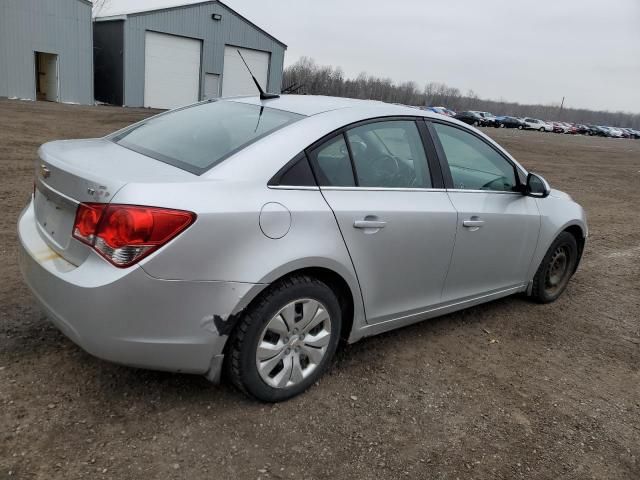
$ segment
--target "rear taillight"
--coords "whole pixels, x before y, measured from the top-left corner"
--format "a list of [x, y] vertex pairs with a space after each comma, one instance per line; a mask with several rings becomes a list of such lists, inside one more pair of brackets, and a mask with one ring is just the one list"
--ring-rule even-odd
[[193, 223], [197, 217], [194, 213], [185, 211], [153, 207], [110, 204], [90, 204], [80, 204], [76, 213], [73, 231], [73, 236], [77, 239], [93, 248], [101, 255], [115, 266], [123, 268], [133, 265], [168, 242]]

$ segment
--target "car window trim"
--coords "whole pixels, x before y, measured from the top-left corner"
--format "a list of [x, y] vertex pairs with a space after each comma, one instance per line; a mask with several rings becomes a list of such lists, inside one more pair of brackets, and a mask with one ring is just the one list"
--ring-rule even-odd
[[[307, 190], [311, 189], [316, 191], [318, 188], [318, 180], [312, 167], [309, 158], [306, 153], [303, 151], [297, 154], [290, 160], [268, 181], [267, 186], [270, 188], [276, 188], [287, 187], [285, 189], [291, 189], [298, 188]], [[285, 174], [298, 162], [306, 160], [313, 176], [315, 184], [314, 186], [308, 185], [293, 185], [280, 183]]]
[[[420, 124], [423, 124], [426, 117], [420, 116], [400, 115], [391, 115], [371, 118], [350, 123], [339, 128], [327, 134], [314, 142], [303, 151], [307, 154], [312, 171], [321, 190], [326, 190], [332, 188], [336, 188], [342, 190], [358, 190], [365, 191], [373, 188], [377, 191], [383, 191], [387, 190], [392, 191], [441, 191], [444, 187], [444, 183], [435, 148], [427, 134], [425, 142], [424, 131], [421, 131]], [[421, 139], [429, 170], [432, 187], [426, 188], [405, 188], [383, 187], [362, 187], [358, 186], [357, 172], [346, 133], [349, 130], [365, 125], [376, 123], [388, 122], [391, 121], [409, 121], [415, 124]], [[331, 141], [339, 135], [342, 135], [347, 147], [356, 186], [343, 186], [337, 187], [320, 185], [313, 156], [313, 152], [320, 148], [326, 143]], [[433, 150], [429, 151], [429, 146], [433, 147]]]
[[436, 148], [447, 191], [479, 193], [497, 193], [502, 194], [506, 193], [510, 194], [523, 195], [518, 191], [508, 192], [497, 190], [485, 190], [455, 189], [451, 172], [444, 149], [436, 132], [433, 124], [440, 124], [458, 129], [473, 136], [481, 141], [495, 152], [512, 166], [518, 189], [524, 186], [523, 179], [525, 173], [521, 171], [517, 164], [488, 142], [481, 136], [472, 130], [449, 122], [438, 119], [424, 118]]

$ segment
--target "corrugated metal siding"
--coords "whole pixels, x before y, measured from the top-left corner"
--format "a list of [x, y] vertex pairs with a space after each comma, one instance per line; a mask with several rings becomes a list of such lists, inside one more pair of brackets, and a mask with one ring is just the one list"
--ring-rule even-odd
[[15, 97], [26, 99], [35, 99], [35, 51], [58, 54], [59, 84], [59, 101], [66, 102], [89, 104], [93, 103], [93, 67], [91, 5], [79, 0], [1, 0], [0, 5], [0, 96]]
[[[145, 31], [149, 30], [203, 40], [203, 51], [200, 94], [203, 99], [204, 73], [221, 74], [224, 83], [223, 69], [225, 44], [271, 52], [268, 91], [279, 92], [281, 87], [285, 47], [219, 3], [208, 3], [179, 8], [128, 16], [125, 22], [125, 105], [130, 106], [142, 106], [144, 101], [144, 79]], [[216, 22], [210, 17], [214, 13], [222, 15], [222, 20]]]

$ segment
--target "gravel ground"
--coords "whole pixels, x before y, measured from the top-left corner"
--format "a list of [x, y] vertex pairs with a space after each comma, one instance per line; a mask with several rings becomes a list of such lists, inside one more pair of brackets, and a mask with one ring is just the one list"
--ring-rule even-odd
[[591, 234], [581, 266], [564, 296], [553, 304], [541, 306], [515, 296], [362, 341], [340, 351], [330, 372], [308, 393], [280, 405], [265, 405], [248, 400], [227, 385], [213, 386], [201, 377], [145, 371], [116, 366], [91, 357], [66, 339], [46, 320], [21, 280], [17, 264], [16, 221], [32, 190], [32, 164], [38, 145], [52, 139], [98, 136], [152, 114], [151, 110], [75, 106], [0, 100], [0, 198], [4, 212], [0, 219], [0, 251], [3, 261], [0, 289], [0, 478], [160, 478], [219, 479], [314, 478], [555, 479], [640, 479], [640, 189], [640, 141], [578, 137], [509, 130], [485, 130], [512, 152], [526, 167], [545, 176], [553, 186], [569, 193], [587, 208]]

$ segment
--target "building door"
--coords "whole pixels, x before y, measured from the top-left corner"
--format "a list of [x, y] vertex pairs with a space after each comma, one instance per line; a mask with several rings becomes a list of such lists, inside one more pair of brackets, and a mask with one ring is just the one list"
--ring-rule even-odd
[[200, 98], [201, 52], [202, 44], [201, 40], [147, 31], [145, 37], [145, 80], [144, 103], [145, 107], [170, 109], [197, 102]]
[[226, 97], [248, 95], [258, 95], [258, 91], [238, 52], [239, 50], [263, 89], [267, 92], [268, 86], [268, 78], [270, 58], [270, 53], [262, 51], [254, 50], [226, 45], [224, 55], [224, 64], [222, 88], [222, 96]]
[[56, 102], [59, 101], [59, 80], [58, 55], [41, 52], [35, 52], [36, 92], [36, 99]]
[[204, 99], [212, 99], [220, 97], [220, 76], [217, 74], [213, 74], [207, 73], [205, 74], [204, 95]]

